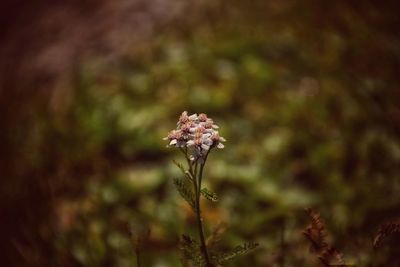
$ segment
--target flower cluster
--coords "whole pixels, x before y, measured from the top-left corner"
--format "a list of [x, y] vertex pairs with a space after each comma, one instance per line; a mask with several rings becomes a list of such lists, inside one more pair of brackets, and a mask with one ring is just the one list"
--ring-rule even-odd
[[181, 115], [177, 124], [177, 129], [171, 131], [163, 140], [169, 140], [169, 146], [176, 146], [176, 147], [189, 149], [190, 155], [190, 159], [199, 163], [203, 163], [206, 156], [211, 148], [216, 147], [220, 149], [224, 148], [223, 142], [227, 141], [221, 136], [217, 130], [219, 128], [210, 117], [209, 119], [206, 114], [202, 113], [198, 115], [196, 114], [188, 115], [188, 111], [184, 111]]

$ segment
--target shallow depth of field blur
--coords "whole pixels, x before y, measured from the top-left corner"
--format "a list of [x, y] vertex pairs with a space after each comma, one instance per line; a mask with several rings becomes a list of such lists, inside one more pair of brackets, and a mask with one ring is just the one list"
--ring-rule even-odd
[[179, 239], [182, 233], [192, 233], [196, 238], [194, 214], [173, 188], [172, 178], [181, 174], [171, 160], [183, 160], [176, 150], [166, 148], [163, 138], [175, 125], [181, 111], [207, 113], [221, 128], [221, 133], [227, 140], [225, 149], [212, 152], [206, 167], [206, 184], [219, 195], [220, 202], [203, 204], [206, 232], [210, 233], [219, 223], [225, 223], [228, 229], [220, 244], [222, 250], [231, 248], [247, 240], [257, 241], [261, 246], [248, 255], [231, 261], [227, 266], [319, 266], [302, 233], [308, 222], [303, 208], [314, 207], [326, 221], [332, 242], [348, 262], [363, 266], [396, 266], [398, 259], [394, 255], [399, 243], [394, 241], [378, 250], [372, 249], [372, 240], [380, 223], [400, 216], [400, 33], [399, 4], [395, 1], [302, 1], [176, 0], [52, 1], [48, 0], [25, 2], [7, 0], [1, 9], [0, 78], [0, 242], [0, 266], [135, 266], [135, 257], [126, 228], [127, 223], [151, 231], [149, 239], [143, 246], [143, 266], [179, 266]]

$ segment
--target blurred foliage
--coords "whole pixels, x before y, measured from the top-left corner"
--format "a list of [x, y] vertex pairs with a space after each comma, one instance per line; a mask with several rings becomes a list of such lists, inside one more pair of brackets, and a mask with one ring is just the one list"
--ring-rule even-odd
[[[208, 235], [220, 222], [227, 223], [229, 230], [218, 245], [222, 251], [228, 251], [244, 240], [256, 240], [261, 246], [249, 256], [230, 262], [228, 266], [317, 266], [301, 233], [308, 222], [302, 208], [315, 206], [325, 219], [338, 249], [344, 253], [344, 259], [359, 266], [395, 266], [397, 244], [373, 250], [372, 240], [380, 222], [400, 215], [400, 123], [399, 90], [400, 44], [398, 2], [300, 1], [218, 1], [171, 2], [183, 6], [172, 20], [148, 28], [154, 33], [127, 47], [117, 39], [114, 48], [118, 53], [96, 48], [91, 53], [77, 54], [73, 65], [47, 80], [40, 68], [36, 76], [19, 65], [2, 66], [1, 115], [2, 172], [1, 193], [2, 242], [1, 249], [5, 266], [135, 266], [135, 256], [127, 226], [151, 232], [141, 252], [144, 266], [180, 266], [179, 238], [184, 230], [195, 236], [194, 219], [189, 207], [174, 191], [173, 178], [181, 175], [171, 160], [180, 158], [166, 149], [162, 139], [175, 124], [177, 116], [184, 110], [208, 113], [221, 127], [221, 134], [228, 139], [225, 150], [212, 154], [205, 172], [207, 187], [218, 194], [219, 202], [203, 204]], [[155, 21], [169, 10], [159, 1], [149, 1], [157, 12], [150, 19]], [[92, 2], [87, 10], [82, 7], [81, 16], [97, 8]], [[138, 38], [132, 23], [129, 38]], [[70, 4], [79, 10], [80, 3]], [[131, 13], [140, 20], [139, 13]]]

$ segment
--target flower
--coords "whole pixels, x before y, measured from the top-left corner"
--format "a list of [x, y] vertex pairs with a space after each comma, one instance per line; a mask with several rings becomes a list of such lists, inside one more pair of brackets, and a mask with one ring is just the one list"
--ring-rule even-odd
[[198, 119], [200, 122], [204, 122], [207, 121], [208, 118], [206, 114], [202, 113], [200, 115], [199, 113]]
[[173, 130], [171, 131], [170, 131], [167, 137], [163, 138], [165, 140], [169, 140], [170, 142], [168, 146], [172, 146], [173, 145], [177, 147], [184, 147], [186, 142], [185, 141], [184, 135], [183, 135], [181, 130]]
[[218, 131], [215, 131], [211, 137], [212, 142], [213, 140], [213, 146], [214, 144], [217, 148], [221, 149], [224, 148], [224, 144], [221, 142], [225, 142], [226, 140], [225, 138], [220, 136]]
[[173, 146], [181, 148], [187, 148], [189, 158], [197, 163], [204, 164], [205, 158], [209, 152], [214, 147], [221, 149], [225, 147], [222, 142], [226, 142], [225, 138], [221, 137], [216, 129], [220, 128], [204, 113], [188, 115], [188, 111], [183, 111], [179, 118], [176, 129], [169, 132], [168, 136], [163, 139], [165, 140], [169, 140], [169, 144], [166, 146]]
[[178, 127], [182, 125], [183, 124], [187, 123], [189, 121], [189, 117], [187, 111], [184, 111], [181, 115], [179, 119], [177, 124], [178, 126]]

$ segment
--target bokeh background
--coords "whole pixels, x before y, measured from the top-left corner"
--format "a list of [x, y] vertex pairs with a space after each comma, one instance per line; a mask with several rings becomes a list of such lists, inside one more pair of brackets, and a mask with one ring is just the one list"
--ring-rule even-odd
[[326, 221], [333, 242], [348, 262], [363, 266], [399, 266], [395, 241], [379, 250], [372, 250], [373, 236], [381, 222], [394, 218], [400, 214], [400, 90], [400, 21], [398, 1], [320, 1], [160, 0], [26, 1], [4, 0], [0, 12], [0, 164], [1, 168], [0, 201], [0, 266], [135, 266], [135, 258], [126, 229], [126, 224], [152, 232], [143, 247], [143, 266], [179, 266], [179, 238], [181, 234], [194, 232], [193, 214], [173, 188], [172, 179], [180, 173], [170, 160], [182, 160], [176, 151], [167, 149], [162, 139], [175, 124], [181, 111], [205, 112], [221, 126], [221, 134], [227, 138], [226, 149], [211, 154], [206, 171], [206, 184], [221, 197], [219, 203], [203, 203], [207, 234], [218, 224], [227, 224], [227, 230], [219, 246], [224, 250], [250, 240], [260, 242], [260, 247], [247, 256], [233, 260], [228, 266], [319, 266], [301, 232], [308, 222], [302, 208], [315, 207]]

